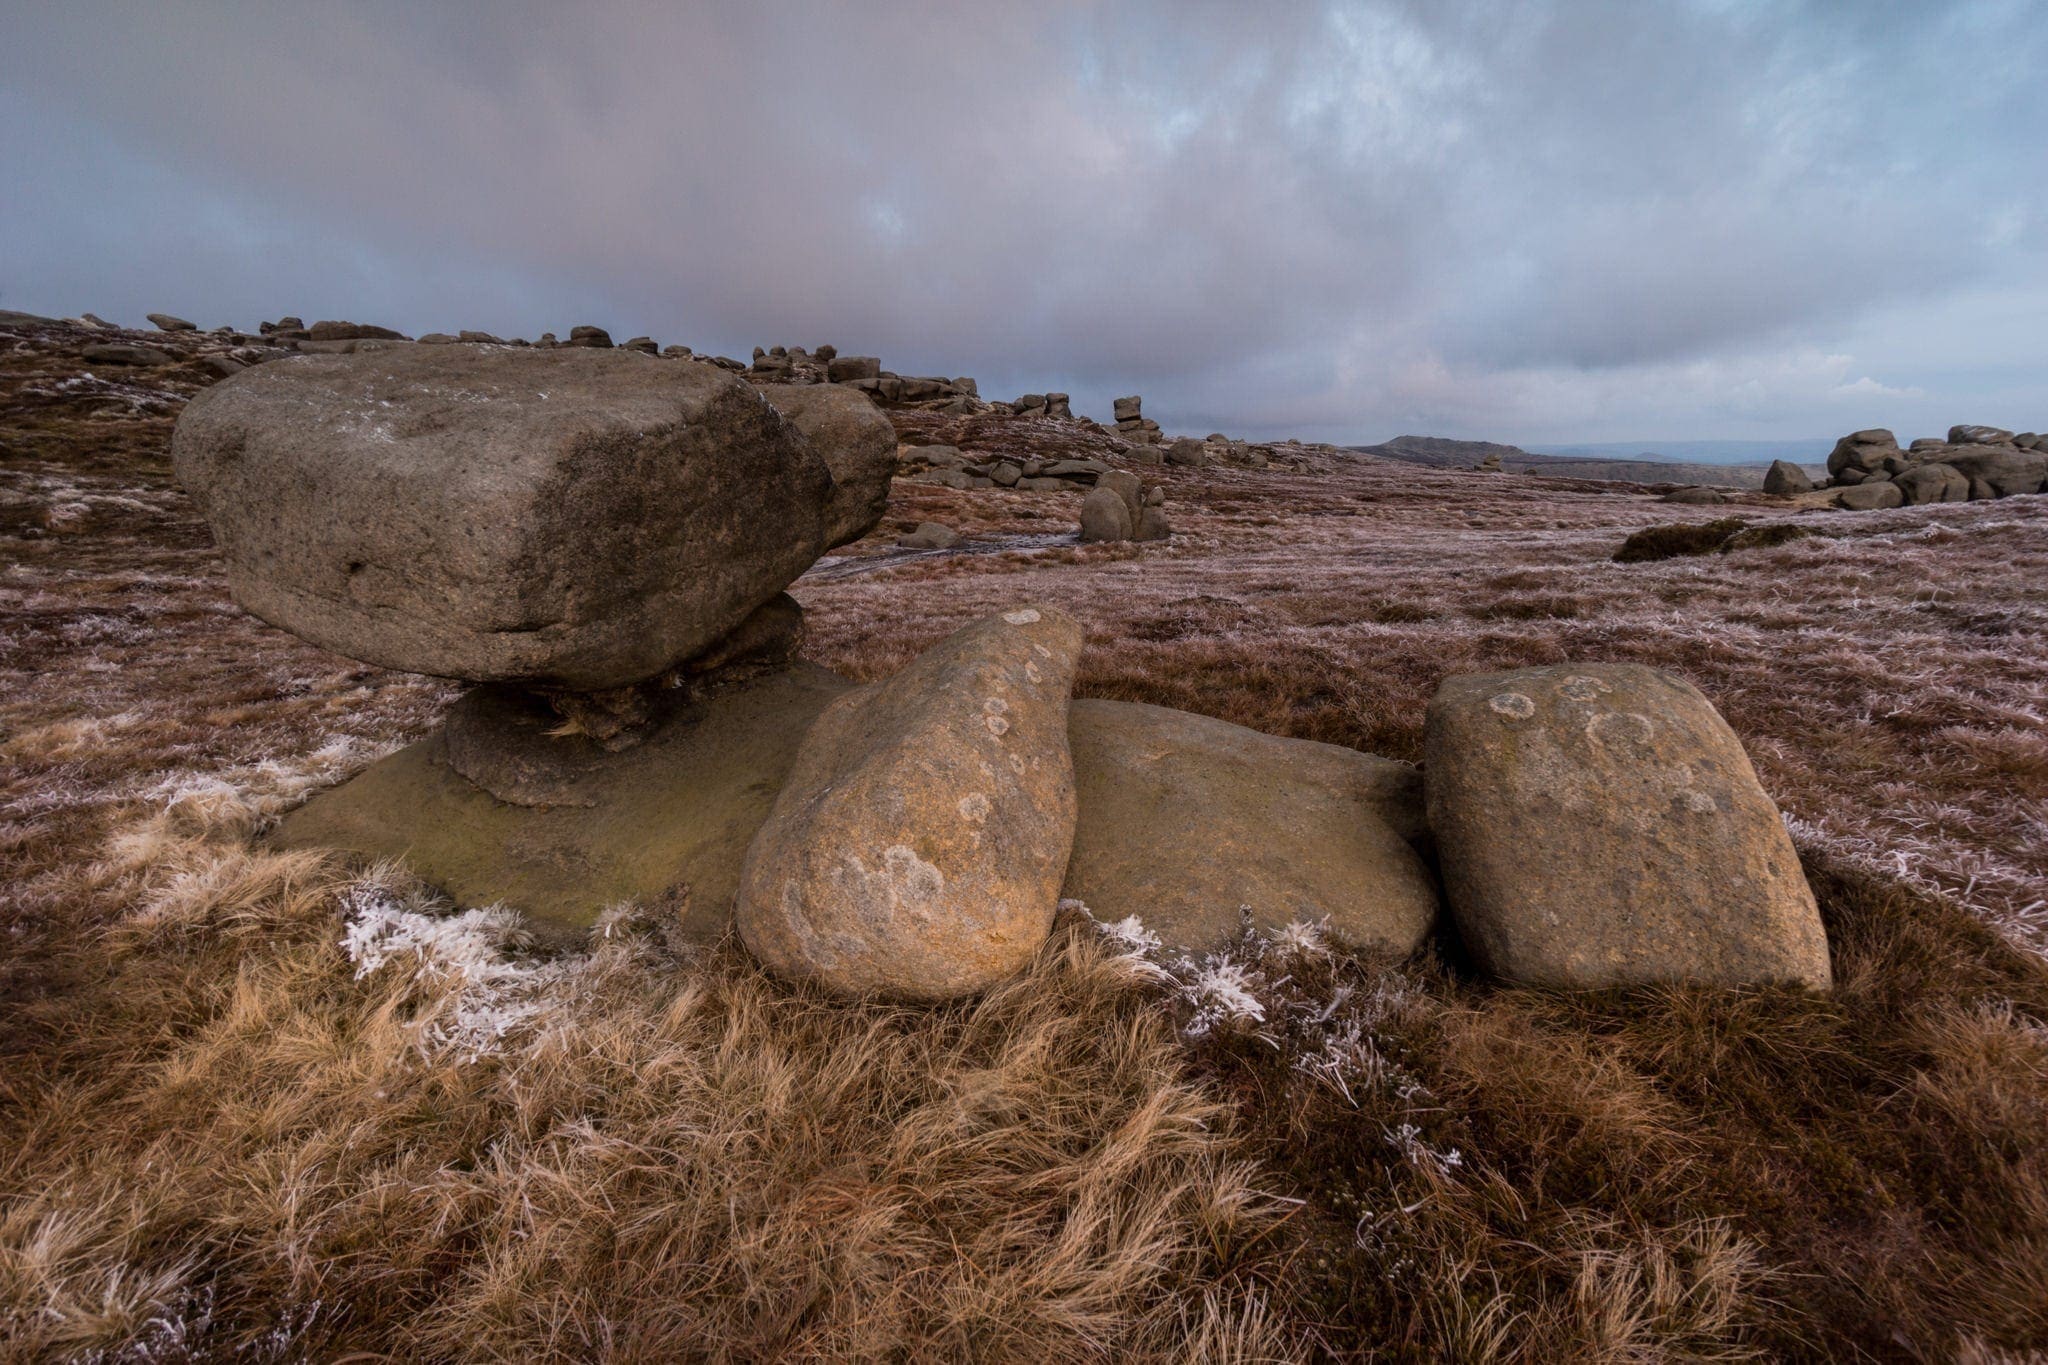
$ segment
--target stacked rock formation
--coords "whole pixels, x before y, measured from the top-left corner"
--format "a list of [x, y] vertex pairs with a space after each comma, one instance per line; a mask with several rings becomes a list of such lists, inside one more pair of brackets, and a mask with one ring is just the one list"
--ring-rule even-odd
[[1069, 421], [1073, 417], [1069, 394], [1058, 392], [1028, 393], [1021, 396], [1010, 406], [1016, 415], [1042, 417]]
[[[1204, 952], [1240, 931], [1318, 922], [1339, 940], [1399, 956], [1418, 950], [1443, 918], [1431, 858], [1440, 864], [1451, 920], [1481, 963], [1504, 978], [1576, 987], [1663, 980], [1828, 982], [1827, 944], [1782, 826], [1727, 727], [1696, 692], [1651, 670], [1592, 666], [1448, 680], [1429, 711], [1428, 770], [1159, 708], [1070, 698], [1084, 637], [1078, 623], [1048, 606], [1022, 605], [966, 626], [890, 678], [864, 687], [797, 659], [803, 611], [783, 590], [824, 550], [875, 525], [895, 466], [894, 430], [862, 395], [843, 385], [757, 385], [721, 366], [664, 364], [622, 347], [405, 346], [268, 364], [218, 384], [188, 406], [173, 440], [177, 471], [213, 525], [237, 600], [264, 618], [354, 658], [472, 682], [438, 730], [286, 817], [275, 841], [401, 859], [462, 904], [509, 903], [543, 936], [571, 942], [622, 900], [665, 913], [679, 936], [712, 942], [733, 927], [770, 971], [843, 994], [932, 1001], [987, 989], [1036, 954], [1064, 897], [1111, 921], [1136, 915], [1174, 951]], [[1115, 525], [1158, 509], [1134, 474], [1100, 469], [1088, 500]]]
[[1163, 433], [1157, 423], [1143, 416], [1141, 409], [1142, 399], [1140, 395], [1131, 395], [1113, 399], [1113, 416], [1118, 434], [1138, 444], [1159, 445]]
[[1827, 461], [1834, 504], [1849, 510], [1871, 510], [1930, 502], [1956, 502], [2037, 493], [2048, 487], [2048, 437], [1977, 425], [1952, 426], [1946, 438], [1922, 438], [1901, 450], [1891, 430], [1869, 429], [1851, 433], [1838, 441]]

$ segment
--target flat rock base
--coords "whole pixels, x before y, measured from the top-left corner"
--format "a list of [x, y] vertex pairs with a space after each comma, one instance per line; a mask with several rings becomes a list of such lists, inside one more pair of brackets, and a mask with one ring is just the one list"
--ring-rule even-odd
[[1086, 700], [1073, 702], [1068, 725], [1081, 812], [1063, 895], [1080, 900], [1103, 922], [1134, 916], [1168, 948], [1192, 953], [1217, 946], [1237, 932], [1248, 909], [1253, 926], [1268, 934], [1292, 922], [1324, 923], [1336, 937], [1360, 947], [1406, 956], [1428, 936], [1440, 912], [1436, 880], [1415, 847], [1426, 840], [1421, 772], [1412, 766], [1339, 746], [1271, 736], [1209, 717], [1142, 704]]
[[[634, 748], [611, 754], [582, 738], [548, 738], [541, 714], [526, 714], [490, 691], [465, 698], [446, 726], [289, 815], [271, 838], [280, 848], [322, 847], [399, 860], [464, 906], [503, 902], [523, 912], [538, 936], [560, 942], [576, 941], [607, 906], [626, 899], [679, 910], [685, 935], [709, 941], [725, 932], [744, 852], [775, 801], [805, 733], [823, 707], [853, 684], [821, 667], [798, 665], [679, 709]], [[512, 799], [501, 799], [464, 776], [449, 762], [452, 743], [462, 767]]]
[[[634, 748], [611, 754], [585, 739], [548, 736], [559, 720], [497, 689], [479, 689], [460, 702], [441, 729], [290, 814], [271, 838], [279, 847], [327, 847], [401, 861], [464, 907], [503, 902], [523, 912], [540, 938], [575, 943], [608, 905], [627, 900], [680, 913], [683, 935], [708, 943], [728, 930], [745, 852], [773, 806], [813, 720], [853, 683], [820, 667], [799, 664], [679, 707]], [[1210, 718], [1128, 702], [1075, 701], [1068, 734], [1080, 811], [1062, 895], [1080, 898], [1105, 921], [1134, 914], [1171, 949], [1191, 952], [1217, 946], [1237, 930], [1243, 905], [1261, 929], [1326, 917], [1340, 938], [1404, 953], [1425, 937], [1439, 905], [1433, 876], [1412, 846], [1425, 841], [1420, 774], [1410, 766], [1328, 745], [1268, 736]]]

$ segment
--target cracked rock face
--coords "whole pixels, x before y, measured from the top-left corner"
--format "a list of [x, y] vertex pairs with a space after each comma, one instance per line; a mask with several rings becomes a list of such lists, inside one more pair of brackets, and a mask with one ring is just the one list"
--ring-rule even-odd
[[736, 903], [737, 924], [748, 947], [766, 968], [786, 978], [819, 982], [842, 994], [938, 1001], [984, 990], [1021, 970], [1049, 933], [1074, 838], [1077, 800], [1067, 730], [1070, 687], [1083, 633], [1071, 617], [1029, 606], [989, 617], [954, 634], [889, 679], [848, 693], [825, 710], [812, 727], [772, 811], [748, 850]]
[[825, 546], [834, 480], [818, 450], [742, 381], [712, 367], [661, 363], [636, 354], [581, 348], [551, 350], [399, 346], [349, 355], [307, 356], [257, 367], [204, 391], [180, 419], [172, 445], [177, 474], [212, 524], [237, 602], [253, 613], [322, 647], [381, 666], [477, 681], [512, 681], [591, 691], [646, 680], [722, 638], [812, 564]]
[[1426, 727], [1425, 797], [1452, 915], [1466, 944], [1482, 967], [1510, 981], [1575, 988], [1683, 981], [1729, 986], [1791, 981], [1819, 989], [1831, 983], [1825, 931], [1789, 835], [1733, 732], [1705, 698], [1678, 677], [1638, 665], [1576, 664], [1446, 678], [1428, 707]]

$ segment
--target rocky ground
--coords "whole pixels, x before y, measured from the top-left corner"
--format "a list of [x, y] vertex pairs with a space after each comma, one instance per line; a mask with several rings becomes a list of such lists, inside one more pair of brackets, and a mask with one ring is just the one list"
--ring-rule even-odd
[[[0, 330], [0, 920], [0, 1150], [0, 1330], [26, 1358], [100, 1349], [203, 1359], [274, 1338], [278, 1353], [655, 1353], [715, 1331], [734, 1353], [959, 1355], [1001, 1338], [1045, 1352], [1261, 1358], [1373, 1347], [1414, 1358], [1951, 1355], [2048, 1346], [2048, 1034], [2048, 604], [2048, 497], [1848, 512], [1745, 493], [1710, 512], [1664, 505], [1637, 485], [1434, 470], [1317, 447], [1286, 448], [1272, 468], [1149, 466], [1169, 499], [1171, 541], [1082, 545], [1074, 534], [1084, 490], [959, 488], [899, 477], [882, 525], [799, 580], [815, 662], [878, 679], [967, 622], [1026, 600], [1062, 608], [1086, 629], [1075, 694], [1173, 705], [1277, 733], [1420, 760], [1423, 706], [1445, 674], [1587, 659], [1648, 663], [1690, 679], [1733, 724], [1808, 857], [1836, 952], [1834, 1000], [1670, 990], [1570, 997], [1470, 985], [1447, 950], [1404, 965], [1332, 959], [1315, 944], [1263, 945], [1182, 969], [1069, 923], [1017, 996], [933, 1017], [791, 1007], [729, 950], [703, 967], [728, 1031], [685, 1021], [655, 945], [600, 964], [612, 1014], [575, 1017], [578, 1043], [617, 1071], [524, 1052], [393, 1080], [414, 1053], [377, 1033], [440, 987], [369, 978], [337, 949], [354, 874], [249, 853], [245, 834], [425, 730], [453, 694], [448, 684], [353, 664], [258, 623], [230, 604], [205, 527], [168, 474], [170, 425], [234, 346], [208, 333], [114, 334], [18, 323]], [[1123, 459], [1115, 433], [1056, 418], [892, 408], [901, 439], [1023, 459]], [[764, 1097], [692, 1069], [722, 1035], [817, 1105], [760, 1164], [735, 1156]], [[1814, 531], [1780, 545], [1616, 563], [1631, 532], [1731, 516]], [[682, 1112], [733, 1161], [733, 1187], [660, 1191], [666, 1216], [707, 1220], [666, 1234], [648, 1185]], [[935, 1129], [928, 1147], [855, 1121], [888, 1104], [978, 1133], [1021, 1184], [992, 1190]], [[677, 1067], [701, 1077], [665, 1117], [592, 1096]], [[592, 999], [594, 977], [507, 985], [517, 999]], [[927, 521], [962, 533], [950, 550], [899, 549], [897, 538]], [[147, 345], [167, 358], [137, 367], [87, 358], [97, 345]], [[739, 1189], [770, 1192], [757, 1222], [710, 1213]], [[819, 1047], [867, 1058], [866, 1078], [821, 1067]], [[547, 1212], [522, 1232], [499, 1215], [525, 1198]], [[1024, 1035], [1044, 1045], [1036, 1063], [1003, 1050]]]

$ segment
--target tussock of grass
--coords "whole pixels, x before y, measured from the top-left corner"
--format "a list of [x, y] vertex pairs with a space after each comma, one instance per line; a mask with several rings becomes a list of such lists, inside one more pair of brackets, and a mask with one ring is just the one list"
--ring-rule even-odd
[[[1838, 988], [1827, 997], [1786, 990], [1635, 989], [1585, 995], [1486, 986], [1441, 962], [1375, 963], [1245, 941], [1231, 956], [1258, 1005], [1228, 1026], [1189, 1031], [1204, 1074], [1247, 1115], [1246, 1138], [1305, 1204], [1288, 1228], [1300, 1247], [1290, 1310], [1328, 1350], [1412, 1345], [1418, 1358], [1562, 1360], [1951, 1357], [1967, 1338], [2005, 1350], [2048, 1342], [2048, 967], [1958, 909], [1826, 858], [1808, 856], [1833, 943]], [[1183, 1019], [1201, 1007], [1184, 991]]]
[[1748, 522], [1737, 516], [1701, 523], [1683, 523], [1652, 526], [1631, 533], [1612, 556], [1616, 563], [1639, 563], [1683, 556], [1704, 555], [1715, 551], [1748, 526]]

